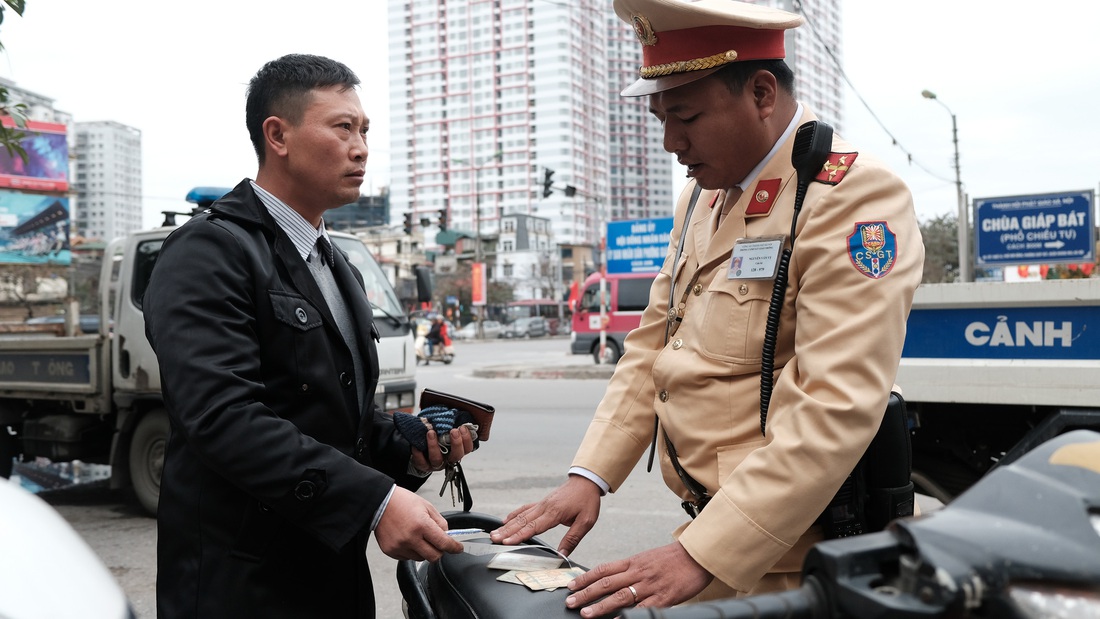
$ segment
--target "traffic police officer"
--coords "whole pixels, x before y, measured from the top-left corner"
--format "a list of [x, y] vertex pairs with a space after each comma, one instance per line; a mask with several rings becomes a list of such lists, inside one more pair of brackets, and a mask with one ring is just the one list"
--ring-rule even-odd
[[[921, 279], [923, 248], [910, 192], [901, 180], [872, 156], [834, 136], [826, 162], [814, 171], [797, 220], [795, 206], [797, 175], [791, 161], [796, 130], [816, 116], [794, 97], [792, 73], [784, 62], [784, 31], [802, 23], [799, 15], [729, 0], [615, 0], [615, 12], [633, 28], [644, 52], [640, 78], [622, 92], [626, 96], [648, 96], [650, 110], [663, 122], [665, 149], [675, 154], [691, 179], [678, 201], [669, 249], [639, 327], [626, 340], [626, 349], [576, 456], [566, 482], [541, 501], [515, 510], [492, 537], [512, 544], [562, 523], [570, 526], [560, 548], [569, 553], [595, 523], [602, 494], [619, 488], [651, 444], [656, 413], [663, 479], [696, 515], [675, 532], [676, 542], [598, 567], [573, 582], [567, 604], [591, 617], [631, 605], [654, 607], [797, 587], [804, 553], [822, 536], [816, 520], [876, 434], [896, 376], [913, 295]], [[779, 316], [773, 389], [764, 433], [761, 426], [761, 356], [773, 284], [783, 249], [792, 247], [792, 221], [796, 222], [785, 297]], [[668, 446], [675, 450], [679, 466], [705, 488], [706, 509], [676, 471]], [[697, 208], [688, 209], [698, 185]]]

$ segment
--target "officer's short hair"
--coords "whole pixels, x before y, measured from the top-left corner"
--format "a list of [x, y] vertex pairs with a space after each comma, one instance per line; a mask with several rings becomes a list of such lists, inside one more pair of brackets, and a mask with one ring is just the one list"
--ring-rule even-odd
[[728, 64], [717, 71], [714, 76], [723, 81], [731, 93], [740, 94], [751, 76], [760, 70], [768, 71], [775, 76], [779, 88], [794, 96], [795, 92], [795, 86], [794, 73], [784, 60], [756, 60]]

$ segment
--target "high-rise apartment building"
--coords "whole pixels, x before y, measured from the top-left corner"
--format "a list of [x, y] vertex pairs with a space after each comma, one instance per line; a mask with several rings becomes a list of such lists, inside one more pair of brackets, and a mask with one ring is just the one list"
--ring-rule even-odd
[[804, 24], [798, 28], [787, 31], [785, 39], [788, 63], [795, 72], [795, 93], [798, 100], [809, 106], [821, 120], [830, 124], [839, 133], [843, 134], [843, 86], [841, 73], [838, 64], [842, 56], [842, 0], [823, 2], [808, 0], [747, 0], [754, 3], [801, 14], [804, 18]]
[[610, 173], [610, 220], [624, 220], [671, 216], [676, 196], [673, 192], [671, 155], [663, 149], [663, 132], [660, 122], [649, 112], [648, 97], [622, 97], [619, 93], [638, 78], [639, 68], [642, 64], [641, 51], [634, 29], [616, 16], [613, 10], [608, 8], [607, 22], [608, 44], [610, 133], [609, 141], [611, 164]]
[[[556, 2], [537, 0], [389, 0], [391, 164], [391, 217], [394, 222], [410, 210], [427, 246], [434, 244], [435, 225], [419, 228], [421, 220], [434, 221], [439, 210], [446, 209], [451, 228], [496, 238], [503, 218], [514, 213], [548, 218], [556, 245], [596, 244], [603, 221], [670, 216], [675, 198], [672, 157], [663, 150], [661, 126], [648, 111], [647, 98], [623, 98], [618, 93], [636, 78], [642, 54], [631, 27], [616, 17], [609, 1], [591, 0]], [[801, 3], [808, 24], [787, 34], [788, 62], [795, 68], [797, 96], [840, 131], [842, 119], [840, 74], [825, 48], [840, 56], [840, 12], [836, 4]], [[759, 3], [795, 12], [795, 0], [755, 0]], [[550, 196], [542, 196], [547, 170], [552, 171]], [[563, 192], [567, 185], [576, 189], [571, 198]]]
[[75, 233], [87, 239], [111, 240], [142, 228], [142, 187], [141, 134], [140, 130], [112, 121], [75, 122], [75, 162], [72, 188], [77, 197], [74, 222]]
[[[502, 219], [516, 213], [549, 219], [556, 244], [591, 244], [597, 242], [599, 226], [612, 216], [648, 216], [654, 203], [668, 203], [671, 192], [669, 159], [652, 152], [653, 138], [641, 132], [656, 127], [634, 100], [620, 113], [622, 81], [615, 51], [630, 50], [636, 72], [639, 52], [620, 43], [628, 31], [623, 23], [610, 30], [611, 4], [601, 0], [550, 2], [539, 0], [389, 0], [391, 127], [391, 201], [394, 220], [410, 209], [416, 222], [446, 208], [451, 228], [488, 236], [499, 234]], [[550, 196], [543, 197], [543, 184], [548, 170], [552, 171]], [[645, 195], [644, 185], [667, 195]], [[431, 245], [435, 228], [422, 231]], [[630, 197], [629, 206], [617, 207], [617, 202]], [[565, 195], [567, 185], [576, 191]]]

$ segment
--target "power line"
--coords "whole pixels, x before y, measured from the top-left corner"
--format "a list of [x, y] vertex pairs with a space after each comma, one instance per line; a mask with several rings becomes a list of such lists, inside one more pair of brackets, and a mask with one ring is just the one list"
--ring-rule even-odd
[[807, 11], [805, 11], [801, 0], [794, 0], [794, 5], [797, 11], [803, 16], [810, 31], [828, 55], [842, 78], [846, 82], [860, 102], [883, 131], [891, 138], [893, 145], [906, 154], [908, 162], [938, 180], [948, 183], [955, 184], [954, 180], [947, 179], [933, 172], [914, 158], [913, 154], [901, 144], [897, 138], [885, 125], [863, 97], [847, 75], [840, 61], [835, 55], [830, 45], [828, 45], [815, 27]]

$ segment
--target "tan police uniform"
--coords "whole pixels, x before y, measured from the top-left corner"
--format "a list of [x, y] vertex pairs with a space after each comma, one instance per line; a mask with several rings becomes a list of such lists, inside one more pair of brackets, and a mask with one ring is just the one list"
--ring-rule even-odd
[[[791, 161], [793, 132], [733, 205], [715, 232], [715, 211], [721, 208], [726, 192], [703, 191], [688, 225], [673, 293], [680, 320], [665, 343], [672, 265], [694, 182], [686, 188], [677, 205], [671, 243], [639, 328], [626, 338], [626, 349], [573, 463], [598, 475], [614, 490], [621, 485], [651, 442], [655, 412], [679, 455], [680, 464], [714, 496], [703, 512], [674, 533], [683, 546], [716, 580], [699, 598], [706, 599], [795, 587], [806, 550], [821, 537], [815, 521], [875, 435], [896, 376], [913, 295], [921, 279], [924, 252], [910, 192], [901, 180], [881, 163], [837, 137], [828, 162], [809, 187], [799, 219], [775, 356], [776, 376], [765, 437], [761, 432], [759, 407], [761, 353], [773, 279], [751, 279], [730, 269], [736, 241], [780, 236], [788, 246], [797, 183]], [[661, 38], [659, 9], [677, 12], [739, 4], [725, 0], [702, 0], [691, 5], [674, 0], [616, 0], [616, 8], [625, 19], [643, 16]], [[683, 499], [692, 500], [659, 441], [665, 484]], [[806, 109], [797, 124], [815, 119]]]

